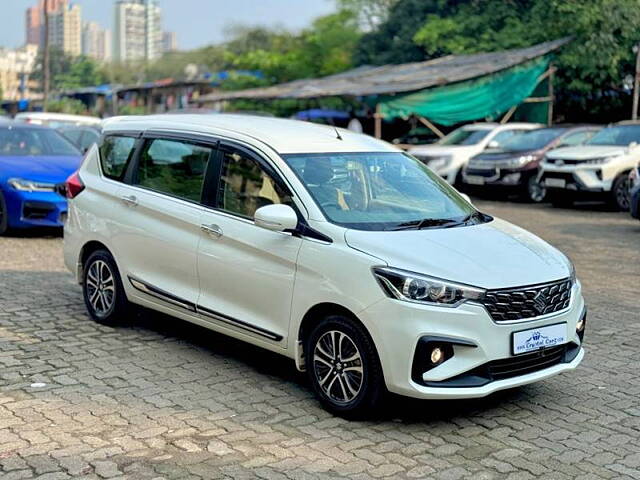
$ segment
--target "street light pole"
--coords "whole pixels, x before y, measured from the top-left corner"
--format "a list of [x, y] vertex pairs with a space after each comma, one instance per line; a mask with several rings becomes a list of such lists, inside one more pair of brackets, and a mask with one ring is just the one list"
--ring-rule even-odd
[[634, 53], [636, 53], [636, 59], [633, 92], [632, 120], [637, 120], [638, 116], [638, 107], [640, 91], [639, 89], [640, 85], [640, 44], [636, 44], [633, 48]]
[[49, 0], [44, 0], [44, 43], [43, 66], [43, 111], [47, 111], [47, 107], [50, 87], [50, 56], [49, 33]]

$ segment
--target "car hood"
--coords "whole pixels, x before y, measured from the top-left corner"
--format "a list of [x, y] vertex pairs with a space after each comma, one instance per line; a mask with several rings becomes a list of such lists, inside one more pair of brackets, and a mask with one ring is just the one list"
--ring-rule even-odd
[[64, 182], [71, 174], [79, 168], [82, 160], [81, 156], [26, 156], [6, 157], [0, 156], [0, 178], [5, 179], [14, 178], [19, 178], [41, 182], [52, 183]]
[[345, 237], [347, 244], [353, 248], [378, 258], [393, 267], [488, 289], [502, 288], [537, 284], [570, 277], [570, 270], [565, 255], [539, 238], [523, 229], [499, 219], [490, 222], [478, 225], [450, 228], [377, 232], [354, 230], [346, 230]]
[[547, 153], [548, 158], [559, 158], [573, 160], [579, 160], [605, 157], [607, 156], [622, 155], [628, 152], [628, 147], [623, 146], [593, 145], [582, 145], [584, 146], [566, 147], [553, 150]]

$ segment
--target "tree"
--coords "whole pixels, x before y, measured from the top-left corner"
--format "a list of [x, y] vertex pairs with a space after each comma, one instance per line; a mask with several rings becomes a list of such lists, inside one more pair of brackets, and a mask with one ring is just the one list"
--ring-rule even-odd
[[338, 11], [347, 11], [355, 15], [360, 26], [367, 31], [372, 31], [388, 18], [389, 13], [391, 9], [399, 0], [337, 0]]
[[56, 90], [68, 90], [80, 88], [88, 86], [94, 86], [106, 83], [107, 78], [102, 71], [96, 62], [87, 57], [82, 56], [72, 59], [69, 70], [59, 74], [54, 75], [53, 81]]

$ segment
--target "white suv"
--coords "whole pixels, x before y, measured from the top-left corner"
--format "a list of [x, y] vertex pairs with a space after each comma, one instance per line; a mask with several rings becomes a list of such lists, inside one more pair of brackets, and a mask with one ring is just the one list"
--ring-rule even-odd
[[298, 369], [307, 371], [315, 393], [328, 410], [347, 415], [371, 409], [386, 391], [419, 398], [481, 397], [499, 390], [537, 381], [574, 368], [581, 362], [586, 312], [579, 282], [567, 257], [529, 232], [479, 212], [426, 166], [386, 143], [347, 131], [295, 121], [239, 115], [123, 117], [106, 123], [100, 146], [92, 147], [79, 171], [68, 179], [69, 216], [65, 228], [65, 261], [82, 285], [86, 306], [92, 319], [112, 325], [127, 317], [130, 302], [160, 311], [291, 357]]
[[504, 141], [519, 133], [529, 130], [542, 127], [540, 124], [526, 123], [509, 123], [505, 124], [487, 123], [477, 123], [463, 126], [455, 130], [434, 144], [416, 146], [409, 149], [409, 153], [420, 160], [445, 179], [451, 184], [457, 184], [461, 183], [462, 170], [467, 164], [471, 158], [488, 148], [499, 148]]
[[602, 196], [614, 206], [623, 211], [628, 211], [630, 206], [629, 191], [629, 174], [640, 160], [640, 122], [621, 122], [601, 130], [584, 145], [571, 147], [561, 148], [548, 152], [541, 164], [540, 180], [547, 187], [552, 202], [556, 205], [567, 205], [580, 196]]

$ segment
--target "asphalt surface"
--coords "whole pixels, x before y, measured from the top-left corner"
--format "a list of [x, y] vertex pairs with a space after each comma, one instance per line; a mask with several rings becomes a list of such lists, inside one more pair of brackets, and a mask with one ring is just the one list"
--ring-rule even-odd
[[626, 215], [588, 207], [564, 210], [520, 204], [477, 201], [480, 209], [529, 229], [567, 253], [575, 263], [589, 307], [586, 358], [578, 370], [536, 384], [500, 393], [482, 400], [435, 402], [393, 398], [384, 414], [366, 421], [352, 422], [329, 415], [317, 404], [303, 375], [298, 374], [289, 360], [205, 330], [152, 312], [143, 312], [128, 326], [112, 329], [92, 323], [85, 313], [80, 290], [62, 264], [62, 240], [57, 232], [36, 232], [25, 236], [0, 238], [0, 479], [5, 480], [28, 478], [59, 479], [72, 477], [149, 479], [214, 478], [394, 478], [491, 479], [640, 478], [640, 252], [640, 223]]

